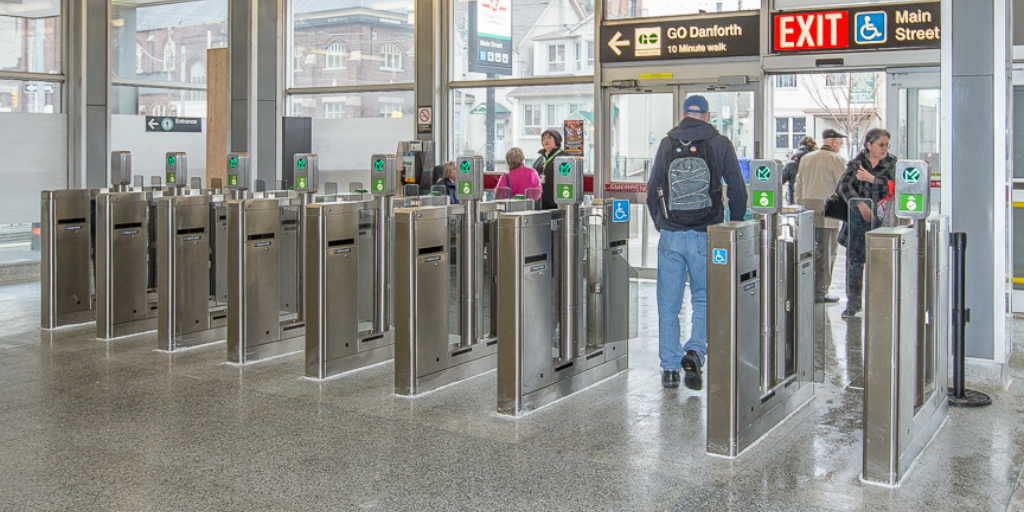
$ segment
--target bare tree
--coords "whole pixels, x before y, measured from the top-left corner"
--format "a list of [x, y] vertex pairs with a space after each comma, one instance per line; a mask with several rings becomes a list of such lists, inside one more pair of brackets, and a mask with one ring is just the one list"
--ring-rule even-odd
[[[866, 129], [879, 115], [878, 92], [884, 77], [880, 73], [872, 72], [863, 73], [829, 73], [798, 75], [803, 89], [818, 107], [851, 138], [847, 148], [848, 152], [854, 152], [860, 146], [853, 138], [862, 128]], [[856, 75], [871, 75], [871, 83], [866, 85], [865, 80], [853, 81]], [[853, 157], [849, 153], [846, 157]]]

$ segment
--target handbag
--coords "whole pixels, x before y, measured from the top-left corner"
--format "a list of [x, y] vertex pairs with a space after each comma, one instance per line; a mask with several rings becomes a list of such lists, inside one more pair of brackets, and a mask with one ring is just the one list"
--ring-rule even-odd
[[848, 204], [846, 202], [838, 192], [836, 192], [825, 201], [823, 216], [844, 221], [848, 220], [849, 210]]

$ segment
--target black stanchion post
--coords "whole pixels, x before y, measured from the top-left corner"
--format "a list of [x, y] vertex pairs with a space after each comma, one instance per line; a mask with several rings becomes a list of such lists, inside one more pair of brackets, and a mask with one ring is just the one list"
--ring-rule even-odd
[[969, 316], [969, 311], [965, 303], [965, 265], [967, 237], [965, 232], [953, 232], [951, 236], [952, 256], [951, 260], [952, 288], [952, 310], [951, 314], [952, 326], [953, 387], [948, 389], [948, 398], [950, 406], [971, 407], [983, 406], [991, 404], [991, 399], [987, 394], [965, 389], [965, 337], [966, 323], [970, 321]]

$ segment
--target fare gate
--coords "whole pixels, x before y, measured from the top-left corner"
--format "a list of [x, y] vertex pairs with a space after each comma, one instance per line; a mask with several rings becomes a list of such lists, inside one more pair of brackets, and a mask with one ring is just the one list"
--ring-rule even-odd
[[[223, 195], [212, 190], [200, 195], [176, 195], [159, 199], [158, 224], [158, 348], [168, 351], [220, 341], [227, 338], [227, 215]], [[234, 153], [228, 156], [229, 181], [228, 190], [233, 197], [244, 198], [249, 181], [248, 155]], [[177, 153], [167, 158], [174, 158], [175, 168], [171, 172], [176, 182], [182, 176], [183, 154]]]
[[[127, 191], [131, 182], [129, 157], [123, 152], [113, 152], [111, 181], [115, 191], [98, 194], [96, 200], [96, 277], [97, 338], [107, 339], [155, 330], [157, 326], [157, 297], [156, 248], [157, 200], [163, 195], [161, 190], [145, 191]], [[174, 167], [170, 161], [167, 166]]]
[[497, 409], [500, 415], [518, 416], [572, 394], [626, 370], [628, 361], [628, 339], [630, 335], [629, 272], [627, 248], [628, 222], [614, 222], [614, 201], [598, 199], [588, 206], [581, 206], [583, 163], [579, 158], [558, 157], [555, 163], [555, 198], [560, 210], [504, 213], [498, 216], [498, 316], [498, 378]]
[[814, 213], [798, 207], [781, 209], [781, 183], [778, 163], [773, 160], [753, 160], [751, 166], [752, 210], [759, 216], [758, 220], [717, 224], [708, 227], [708, 405], [707, 454], [736, 457], [774, 427], [814, 397], [813, 276]]
[[896, 216], [902, 219], [910, 219], [910, 226], [884, 227], [869, 231], [866, 236], [865, 303], [865, 349], [864, 432], [862, 477], [866, 482], [888, 486], [898, 485], [916, 458], [943, 424], [948, 412], [947, 377], [949, 331], [949, 237], [948, 222], [945, 216], [929, 215], [929, 189], [927, 164], [923, 161], [906, 160], [898, 162], [896, 172]]
[[229, 362], [243, 364], [304, 350], [305, 320], [303, 306], [303, 259], [304, 250], [302, 230], [305, 209], [317, 192], [319, 185], [318, 157], [314, 154], [295, 154], [293, 158], [295, 190], [259, 193], [258, 197], [228, 201], [228, 308], [227, 353]]
[[390, 204], [395, 192], [395, 155], [374, 155], [371, 160], [371, 200], [356, 200], [355, 194], [343, 201], [307, 205], [306, 216], [306, 302], [309, 306], [306, 327], [306, 377], [320, 379], [392, 359], [394, 355], [394, 332], [392, 328], [389, 271], [391, 264], [391, 217]]
[[41, 257], [42, 313], [41, 326], [45, 329], [52, 329], [64, 326], [90, 322], [96, 319], [94, 290], [94, 239], [93, 208], [96, 192], [88, 189], [42, 191], [41, 234]]
[[[495, 368], [497, 357], [495, 310], [492, 302], [497, 296], [495, 245], [488, 237], [498, 211], [524, 209], [532, 206], [532, 200], [481, 202], [483, 162], [481, 157], [459, 158], [457, 176], [460, 205], [424, 205], [394, 209], [394, 223], [395, 393], [404, 396], [415, 396], [448, 384], [470, 378]], [[446, 196], [418, 196], [436, 201], [448, 201]]]

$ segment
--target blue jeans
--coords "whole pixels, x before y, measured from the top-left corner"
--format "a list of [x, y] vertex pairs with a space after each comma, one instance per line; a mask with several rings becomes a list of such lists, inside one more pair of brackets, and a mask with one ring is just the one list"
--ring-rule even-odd
[[[657, 293], [659, 320], [659, 354], [662, 370], [681, 370], [681, 359], [686, 351], [693, 350], [705, 361], [707, 350], [707, 233], [696, 231], [677, 231], [661, 230], [658, 252]], [[680, 349], [680, 330], [679, 317], [688, 274], [691, 288], [691, 301], [692, 311], [690, 337], [684, 346]]]

